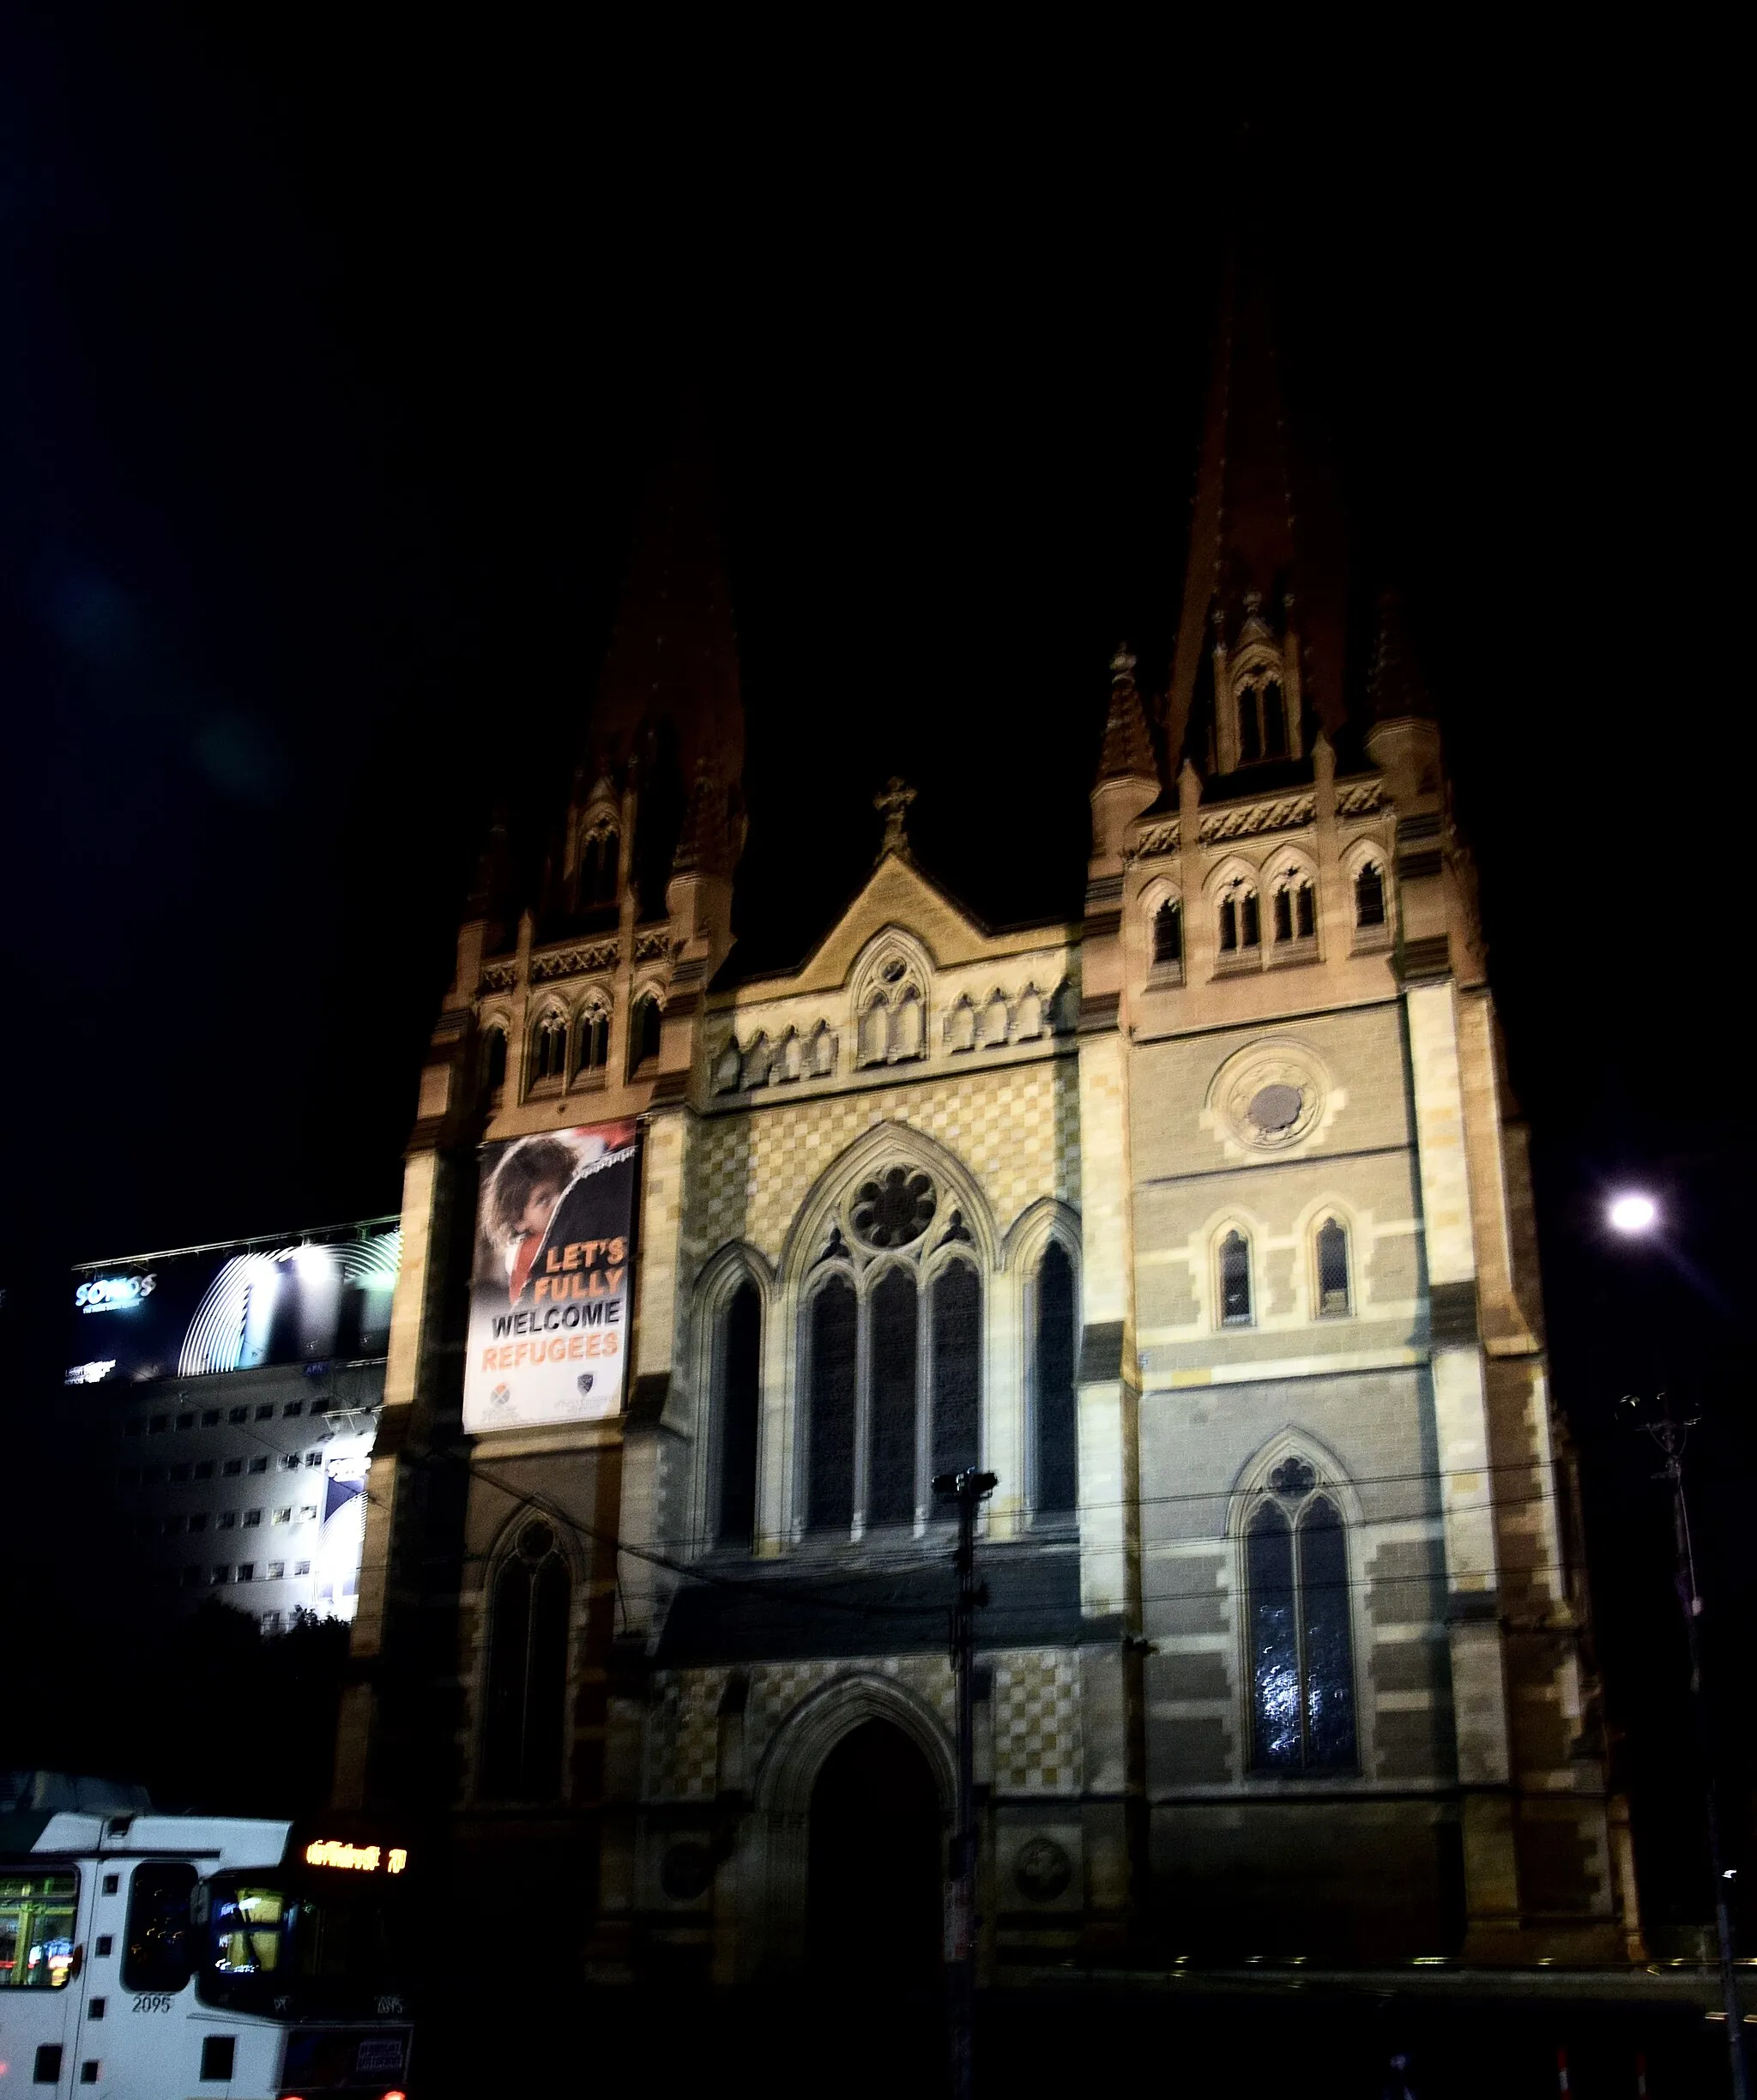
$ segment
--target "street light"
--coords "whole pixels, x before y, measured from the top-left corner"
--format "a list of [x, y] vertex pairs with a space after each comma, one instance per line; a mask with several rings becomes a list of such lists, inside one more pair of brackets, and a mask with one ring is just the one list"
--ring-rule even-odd
[[[1650, 1435], [1665, 1456], [1660, 1475], [1672, 1490], [1677, 1590], [1683, 1613], [1690, 1669], [1690, 1688], [1701, 1771], [1724, 2014], [1727, 2026], [1731, 2090], [1735, 2100], [1749, 2100], [1730, 1896], [1735, 1872], [1725, 1866], [1721, 1841], [1712, 1736], [1703, 1681], [1700, 1632], [1703, 1603], [1699, 1589], [1682, 1462], [1689, 1431], [1700, 1417], [1675, 1415], [1667, 1393], [1659, 1391], [1650, 1411], [1640, 1396], [1627, 1395], [1621, 1403], [1634, 1423]], [[1632, 1240], [1645, 1237], [1658, 1226], [1658, 1207], [1651, 1196], [1629, 1191], [1612, 1199], [1606, 1215], [1612, 1228]]]
[[1609, 1204], [1607, 1214], [1609, 1222], [1618, 1232], [1630, 1237], [1643, 1236], [1657, 1224], [1658, 1206], [1651, 1197], [1639, 1192], [1628, 1192], [1615, 1197]]

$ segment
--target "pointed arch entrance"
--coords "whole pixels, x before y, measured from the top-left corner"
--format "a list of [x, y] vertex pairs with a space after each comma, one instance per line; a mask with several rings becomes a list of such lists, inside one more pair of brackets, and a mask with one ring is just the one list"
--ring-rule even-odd
[[939, 1958], [944, 1868], [942, 1819], [936, 1777], [921, 1751], [904, 1731], [886, 1719], [864, 1721], [841, 1737], [823, 1760], [811, 1794], [807, 1856], [807, 1944], [812, 1964], [831, 1979], [852, 1985], [885, 1984], [925, 1987], [933, 1982]]

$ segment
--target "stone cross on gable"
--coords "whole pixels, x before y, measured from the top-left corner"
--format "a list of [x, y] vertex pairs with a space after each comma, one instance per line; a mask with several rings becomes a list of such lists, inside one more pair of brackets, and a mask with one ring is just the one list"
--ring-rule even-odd
[[880, 857], [893, 852], [907, 856], [909, 853], [906, 824], [908, 807], [916, 798], [916, 791], [907, 786], [900, 776], [892, 776], [883, 792], [873, 798], [873, 806], [885, 817], [885, 829], [880, 848]]

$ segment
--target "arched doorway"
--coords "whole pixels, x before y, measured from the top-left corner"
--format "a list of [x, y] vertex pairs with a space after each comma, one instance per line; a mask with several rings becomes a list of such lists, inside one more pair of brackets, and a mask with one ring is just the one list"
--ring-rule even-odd
[[813, 1964], [829, 1976], [856, 1987], [877, 1980], [893, 1985], [927, 1985], [935, 1979], [940, 1952], [945, 1841], [938, 1791], [929, 1764], [909, 1735], [888, 1722], [874, 1718], [852, 1729], [827, 1754], [814, 1784], [810, 1807], [808, 1875], [809, 1946]]

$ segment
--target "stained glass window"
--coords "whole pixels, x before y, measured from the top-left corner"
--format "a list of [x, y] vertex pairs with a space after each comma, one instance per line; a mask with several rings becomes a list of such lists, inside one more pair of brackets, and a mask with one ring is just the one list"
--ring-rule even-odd
[[1290, 1459], [1275, 1470], [1271, 1488], [1252, 1515], [1246, 1534], [1248, 1638], [1252, 1699], [1252, 1765], [1260, 1773], [1347, 1771], [1355, 1769], [1357, 1759], [1346, 1536], [1340, 1514], [1329, 1497], [1316, 1489], [1314, 1470], [1302, 1461]]
[[957, 1473], [978, 1463], [981, 1354], [981, 1288], [976, 1271], [969, 1263], [959, 1258], [940, 1272], [932, 1288], [932, 1326], [933, 1396], [932, 1475]]
[[1065, 1248], [1053, 1240], [1044, 1250], [1036, 1277], [1034, 1390], [1035, 1479], [1035, 1506], [1041, 1515], [1072, 1514], [1077, 1505], [1078, 1473], [1075, 1378], [1075, 1296], [1072, 1264]]
[[917, 1371], [917, 1296], [912, 1276], [894, 1268], [883, 1275], [872, 1294], [871, 1386], [872, 1416], [871, 1472], [867, 1501], [867, 1521], [873, 1524], [910, 1522], [915, 1514]]
[[810, 1409], [807, 1507], [810, 1529], [848, 1533], [852, 1523], [854, 1433], [856, 1371], [857, 1312], [854, 1287], [844, 1276], [832, 1276], [812, 1298], [810, 1314]]
[[760, 1399], [761, 1301], [756, 1284], [747, 1279], [740, 1285], [722, 1314], [719, 1343], [719, 1373], [721, 1414], [720, 1475], [716, 1535], [719, 1543], [749, 1547], [753, 1536], [757, 1495], [758, 1433]]

